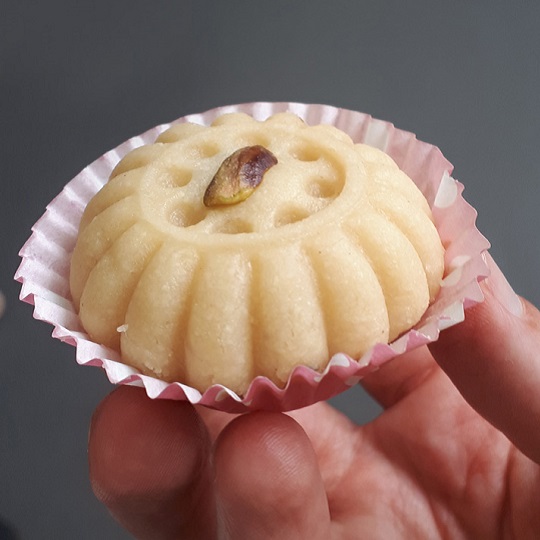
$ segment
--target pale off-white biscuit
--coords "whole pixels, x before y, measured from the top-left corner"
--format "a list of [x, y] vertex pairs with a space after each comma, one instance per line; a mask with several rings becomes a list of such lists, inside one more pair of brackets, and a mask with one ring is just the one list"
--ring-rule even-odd
[[[124, 362], [163, 380], [183, 382], [203, 391], [214, 383], [222, 384], [242, 395], [255, 375], [265, 375], [282, 387], [295, 365], [306, 365], [320, 371], [337, 351], [358, 358], [377, 342], [389, 342], [416, 324], [438, 291], [443, 272], [443, 249], [425, 198], [412, 182], [385, 153], [364, 145], [354, 145], [347, 135], [330, 126], [308, 126], [292, 114], [278, 114], [261, 123], [241, 113], [221, 116], [210, 127], [181, 123], [169, 129], [151, 145], [134, 150], [118, 164], [104, 188], [91, 200], [83, 216], [71, 268], [71, 292], [85, 330], [95, 341], [120, 351]], [[204, 192], [222, 162], [240, 147], [262, 144], [279, 160], [247, 200], [230, 206], [207, 208], [203, 203]]]

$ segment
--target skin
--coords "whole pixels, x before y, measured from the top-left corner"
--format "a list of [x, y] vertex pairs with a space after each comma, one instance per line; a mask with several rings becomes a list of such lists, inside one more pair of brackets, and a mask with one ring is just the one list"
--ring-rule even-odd
[[517, 298], [494, 262], [487, 258], [492, 274], [482, 285], [486, 301], [468, 311], [465, 322], [444, 332], [436, 343], [398, 358], [364, 380], [362, 384], [386, 410], [371, 423], [359, 427], [324, 402], [287, 414], [258, 412], [237, 417], [181, 402], [148, 399], [141, 388], [119, 387], [100, 404], [93, 417], [89, 441], [90, 476], [95, 493], [113, 515], [133, 536], [143, 539], [387, 539], [391, 538], [442, 539], [540, 539], [540, 358], [540, 314], [531, 304]]

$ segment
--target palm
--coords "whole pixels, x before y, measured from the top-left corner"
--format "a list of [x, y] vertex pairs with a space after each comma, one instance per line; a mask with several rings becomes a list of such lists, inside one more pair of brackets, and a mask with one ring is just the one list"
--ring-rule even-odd
[[[359, 427], [325, 402], [289, 413], [304, 430], [290, 438], [292, 425], [282, 414], [262, 413], [237, 417], [200, 407], [196, 407], [205, 427], [188, 405], [163, 401], [149, 402], [140, 389], [122, 387], [105, 401], [105, 413], [97, 412], [90, 446], [91, 468], [95, 490], [122, 522], [142, 538], [178, 538], [173, 531], [184, 530], [183, 538], [322, 538], [326, 539], [451, 538], [540, 538], [540, 467], [519, 452], [503, 434], [482, 418], [465, 401], [424, 348], [397, 359], [363, 381], [365, 386], [385, 407], [385, 411], [371, 423]], [[152, 501], [153, 497], [172, 499], [158, 514], [148, 502], [143, 506], [153, 517], [141, 513], [140, 496]], [[229, 524], [215, 522], [216, 499]], [[287, 436], [274, 437], [275, 426]], [[156, 533], [156, 523], [165, 529]], [[269, 441], [261, 442], [270, 432]], [[215, 458], [206, 460], [212, 451]], [[214, 444], [205, 441], [209, 435]]]
[[[540, 521], [537, 516], [540, 500], [539, 467], [512, 446], [508, 439], [471, 409], [429, 355], [427, 349], [414, 354], [423, 366], [397, 393], [372, 380], [367, 383], [388, 400], [389, 408], [374, 421], [362, 427], [355, 426], [324, 403], [293, 414], [307, 432], [313, 444], [320, 464], [333, 522], [331, 526], [337, 538], [419, 538], [538, 538], [540, 534]], [[372, 379], [385, 375], [373, 374]], [[407, 362], [407, 358], [401, 358], [398, 362]], [[327, 420], [323, 425], [322, 414]]]

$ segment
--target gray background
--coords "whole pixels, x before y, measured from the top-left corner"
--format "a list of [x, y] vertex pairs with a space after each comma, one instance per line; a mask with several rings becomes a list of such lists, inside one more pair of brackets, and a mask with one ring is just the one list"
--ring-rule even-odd
[[[73, 349], [50, 338], [51, 327], [33, 320], [30, 307], [17, 301], [19, 286], [11, 280], [18, 264], [17, 254], [46, 205], [77, 172], [107, 150], [154, 125], [223, 104], [258, 100], [326, 103], [371, 113], [440, 146], [455, 166], [455, 176], [466, 185], [465, 197], [479, 210], [478, 226], [493, 243], [493, 254], [518, 291], [540, 304], [537, 209], [540, 199], [538, 148], [540, 131], [540, 3], [489, 1], [313, 1], [158, 2], [117, 0], [87, 3], [56, 0], [37, 2], [3, 0], [0, 27], [0, 288], [7, 296], [7, 310], [0, 322], [0, 518], [12, 525], [23, 539], [91, 539], [128, 537], [94, 499], [87, 479], [86, 446], [88, 425], [93, 408], [112, 389], [101, 370], [76, 366]], [[378, 412], [358, 387], [335, 401], [360, 423]]]

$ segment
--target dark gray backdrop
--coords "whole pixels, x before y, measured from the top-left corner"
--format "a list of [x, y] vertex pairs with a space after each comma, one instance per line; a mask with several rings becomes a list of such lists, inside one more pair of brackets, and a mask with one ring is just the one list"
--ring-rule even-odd
[[[87, 480], [86, 447], [88, 423], [94, 407], [112, 389], [100, 369], [77, 367], [73, 349], [50, 338], [51, 328], [32, 319], [30, 307], [17, 301], [19, 287], [11, 280], [18, 264], [17, 252], [47, 204], [78, 171], [108, 149], [158, 123], [223, 104], [257, 100], [327, 103], [370, 113], [441, 147], [455, 166], [455, 176], [466, 185], [466, 198], [479, 210], [479, 227], [493, 243], [493, 254], [518, 291], [540, 304], [537, 209], [540, 199], [538, 149], [540, 130], [540, 3], [489, 1], [314, 1], [190, 1], [160, 2], [117, 0], [87, 3], [56, 0], [41, 2], [4, 0], [0, 26], [0, 288], [7, 296], [7, 310], [0, 322], [0, 519], [11, 523], [22, 539], [91, 539], [128, 538], [94, 499]], [[358, 387], [335, 401], [358, 421], [366, 421], [378, 411]]]

